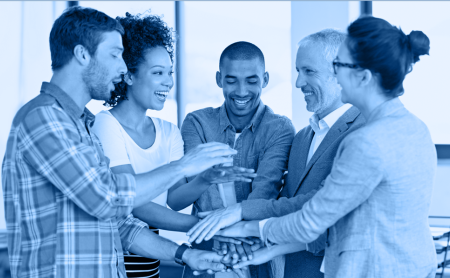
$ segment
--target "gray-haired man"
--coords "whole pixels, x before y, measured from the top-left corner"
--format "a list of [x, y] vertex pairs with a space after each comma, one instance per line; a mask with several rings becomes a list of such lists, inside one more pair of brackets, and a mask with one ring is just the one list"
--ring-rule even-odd
[[[349, 105], [344, 105], [341, 100], [341, 90], [333, 71], [332, 61], [336, 57], [339, 46], [345, 39], [345, 33], [332, 29], [326, 29], [310, 35], [300, 41], [296, 59], [296, 67], [298, 74], [296, 85], [304, 93], [307, 106], [307, 110], [314, 113], [310, 120], [310, 125], [298, 132], [294, 139], [290, 154], [286, 183], [277, 200], [246, 200], [239, 204], [209, 213], [207, 217], [193, 228], [190, 232], [191, 238], [208, 239], [221, 229], [242, 220], [261, 220], [266, 218], [283, 216], [301, 209], [304, 204], [320, 189], [323, 182], [330, 172], [336, 152], [340, 143], [345, 136], [363, 125], [365, 121], [358, 109]], [[297, 252], [286, 256], [285, 273], [285, 278], [296, 277], [325, 277], [320, 270], [327, 238], [325, 233], [315, 241], [305, 246], [288, 246], [283, 250], [278, 249], [262, 250], [259, 254], [268, 260], [280, 254]], [[253, 263], [257, 264], [261, 263], [255, 252]], [[208, 224], [218, 220], [218, 225], [212, 227]], [[251, 264], [251, 262], [240, 262], [241, 266]]]

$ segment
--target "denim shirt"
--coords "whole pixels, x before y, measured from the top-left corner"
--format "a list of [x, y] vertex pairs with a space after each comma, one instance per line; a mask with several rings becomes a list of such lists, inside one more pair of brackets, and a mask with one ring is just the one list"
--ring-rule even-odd
[[[184, 142], [185, 153], [200, 144], [211, 142], [220, 142], [233, 146], [238, 152], [233, 158], [233, 165], [253, 169], [258, 174], [252, 183], [240, 182], [235, 182], [235, 188], [237, 203], [247, 199], [275, 199], [278, 195], [282, 186], [281, 179], [283, 174], [287, 169], [288, 157], [295, 132], [292, 122], [286, 117], [275, 114], [269, 107], [260, 102], [256, 112], [247, 126], [242, 131], [235, 143], [236, 129], [231, 123], [227, 115], [225, 104], [218, 108], [206, 108], [190, 113], [186, 117], [182, 126], [181, 131]], [[223, 208], [222, 202], [217, 185], [213, 185], [207, 189], [194, 204], [195, 212], [206, 211]]]

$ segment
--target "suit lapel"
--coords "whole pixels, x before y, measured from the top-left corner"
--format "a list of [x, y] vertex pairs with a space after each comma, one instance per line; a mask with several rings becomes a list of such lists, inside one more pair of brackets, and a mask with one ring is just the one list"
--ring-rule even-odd
[[292, 169], [289, 173], [293, 177], [288, 177], [290, 181], [294, 181], [295, 186], [288, 187], [288, 193], [291, 198], [295, 193], [298, 188], [299, 183], [296, 182], [300, 179], [300, 176], [304, 171], [305, 168], [310, 146], [314, 135], [312, 128], [308, 126], [305, 131], [305, 135], [299, 138], [299, 143], [293, 144], [291, 152], [290, 163], [289, 163]]
[[[360, 113], [358, 109], [352, 106], [349, 110], [345, 112], [331, 128], [306, 166], [301, 173], [300, 177], [297, 184], [298, 185], [295, 191], [292, 196], [297, 192], [301, 184], [311, 168], [325, 151], [327, 150], [330, 145], [349, 129], [350, 125], [356, 118]], [[300, 154], [305, 157], [302, 159], [305, 166], [308, 154], [309, 148], [312, 140], [312, 136], [307, 145], [307, 150], [306, 154]], [[304, 149], [305, 147], [301, 148]]]

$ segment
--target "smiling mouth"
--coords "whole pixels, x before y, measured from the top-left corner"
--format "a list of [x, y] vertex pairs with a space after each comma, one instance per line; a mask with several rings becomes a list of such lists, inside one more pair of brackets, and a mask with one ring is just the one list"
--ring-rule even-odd
[[155, 94], [160, 101], [165, 101], [169, 93], [168, 91], [156, 91]]
[[251, 99], [241, 100], [233, 99], [236, 105], [239, 106], [245, 106], [250, 100]]

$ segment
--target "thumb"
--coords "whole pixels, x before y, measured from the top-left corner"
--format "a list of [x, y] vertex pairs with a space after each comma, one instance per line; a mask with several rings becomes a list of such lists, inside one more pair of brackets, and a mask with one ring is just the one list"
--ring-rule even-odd
[[208, 211], [204, 212], [198, 212], [198, 217], [203, 218], [204, 218], [214, 212], [212, 211]]
[[225, 269], [225, 265], [221, 263], [217, 263], [205, 261], [202, 261], [199, 265], [199, 270], [211, 270], [215, 272], [217, 272], [221, 271]]
[[234, 265], [233, 264], [233, 268], [237, 268], [237, 269], [246, 267], [247, 266], [251, 265], [252, 260], [251, 262], [251, 260], [247, 261], [241, 261], [238, 263]]

